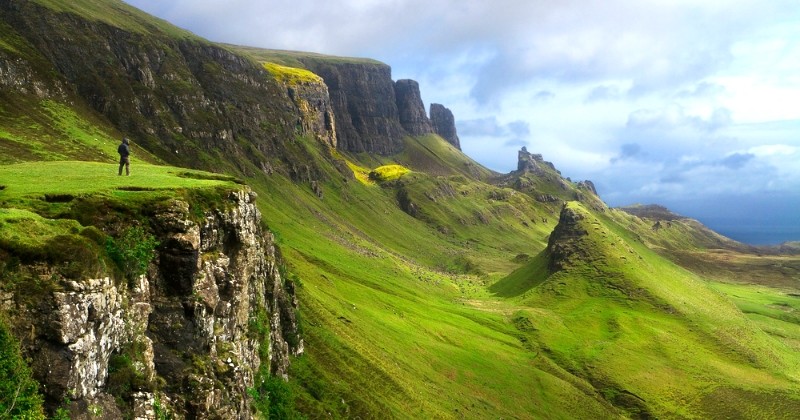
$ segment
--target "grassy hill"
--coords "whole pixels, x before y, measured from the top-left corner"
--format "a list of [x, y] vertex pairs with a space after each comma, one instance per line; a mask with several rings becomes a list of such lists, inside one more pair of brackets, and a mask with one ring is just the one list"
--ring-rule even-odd
[[[568, 370], [580, 372], [609, 400], [622, 407], [631, 415], [716, 417], [722, 413], [744, 413], [748, 416], [774, 418], [796, 410], [800, 401], [793, 394], [800, 371], [800, 359], [790, 346], [764, 332], [710, 284], [697, 276], [671, 263], [633, 239], [630, 233], [603, 215], [593, 215], [580, 205], [569, 203], [564, 212], [579, 220], [565, 232], [558, 232], [556, 243], [566, 249], [556, 253], [552, 247], [531, 265], [539, 275], [538, 284], [515, 298], [527, 308], [522, 315], [530, 322], [529, 333], [544, 353], [563, 364]], [[555, 258], [560, 259], [558, 271], [551, 270]], [[550, 263], [550, 273], [540, 267]], [[505, 281], [525, 281], [525, 277]]]
[[[262, 217], [281, 245], [286, 273], [296, 283], [306, 353], [292, 363], [289, 384], [297, 411], [311, 418], [614, 418], [618, 417], [715, 418], [788, 418], [798, 411], [800, 311], [798, 258], [790, 256], [757, 257], [746, 249], [726, 250], [697, 225], [681, 220], [664, 220], [657, 231], [652, 220], [605, 208], [600, 199], [546, 167], [542, 174], [520, 173], [502, 176], [487, 170], [437, 136], [406, 137], [403, 152], [392, 156], [343, 153], [286, 128], [285, 113], [257, 126], [278, 140], [269, 143], [239, 135], [228, 143], [200, 142], [187, 135], [152, 134], [134, 149], [131, 178], [116, 176], [116, 143], [128, 126], [106, 118], [85, 102], [42, 100], [31, 94], [4, 94], [0, 114], [0, 230], [19, 247], [40, 245], [61, 234], [81, 235], [83, 211], [103, 212], [91, 196], [119, 210], [139, 211], [141, 202], [181, 193], [203, 201], [206, 193], [244, 181], [258, 193]], [[122, 3], [84, 0], [74, 3], [39, 1], [44, 6], [136, 33], [199, 42], [183, 32], [131, 10]], [[299, 59], [311, 54], [225, 46], [228, 51], [245, 52], [251, 60], [301, 67]], [[33, 45], [3, 24], [3, 51], [41, 61]], [[316, 190], [287, 170], [267, 171], [257, 165], [261, 160], [314, 171]], [[229, 175], [216, 175], [155, 164], [167, 162], [214, 169]], [[243, 125], [235, 105], [221, 100], [220, 113]], [[165, 84], [165, 97], [180, 86]], [[563, 206], [574, 221], [563, 220]], [[360, 59], [330, 59], [358, 63]]]

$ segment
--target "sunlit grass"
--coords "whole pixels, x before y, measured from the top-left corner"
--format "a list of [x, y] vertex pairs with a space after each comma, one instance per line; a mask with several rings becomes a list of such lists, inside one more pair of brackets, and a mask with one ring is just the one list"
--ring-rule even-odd
[[369, 179], [379, 182], [386, 182], [396, 180], [411, 171], [409, 169], [401, 165], [385, 165], [374, 169], [369, 172]]
[[[66, 194], [75, 195], [114, 191], [136, 191], [161, 190], [218, 186], [232, 183], [233, 178], [173, 167], [152, 165], [139, 162], [134, 159], [131, 165], [131, 176], [118, 176], [118, 165], [93, 162], [60, 161], [46, 162], [33, 162], [9, 165], [0, 165], [0, 201], [6, 201], [31, 196], [40, 196]], [[222, 179], [212, 179], [218, 176]]]
[[261, 64], [270, 74], [278, 80], [286, 84], [291, 85], [306, 83], [322, 83], [322, 78], [315, 74], [305, 69], [295, 67], [291, 67], [269, 62], [265, 62]]

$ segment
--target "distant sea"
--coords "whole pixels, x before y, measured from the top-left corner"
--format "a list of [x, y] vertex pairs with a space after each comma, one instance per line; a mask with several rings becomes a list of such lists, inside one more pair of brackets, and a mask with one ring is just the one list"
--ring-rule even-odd
[[752, 245], [777, 245], [791, 241], [800, 241], [800, 225], [789, 226], [785, 225], [779, 226], [733, 225], [715, 225], [712, 221], [705, 224], [713, 230], [725, 236], [740, 242]]

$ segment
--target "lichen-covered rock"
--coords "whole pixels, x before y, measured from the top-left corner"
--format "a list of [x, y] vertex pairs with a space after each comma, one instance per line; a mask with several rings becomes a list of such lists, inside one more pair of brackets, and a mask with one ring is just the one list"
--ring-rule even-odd
[[41, 316], [30, 320], [34, 331], [40, 331], [41, 335], [36, 336], [31, 344], [34, 350], [30, 353], [36, 377], [43, 383], [48, 397], [59, 399], [68, 396], [75, 399], [93, 398], [102, 392], [107, 374], [110, 356], [127, 339], [124, 309], [125, 291], [116, 286], [109, 277], [98, 279], [88, 279], [82, 282], [68, 281], [63, 283], [64, 290], [54, 292], [40, 304]]
[[[278, 271], [273, 237], [259, 226], [260, 214], [254, 203], [256, 194], [246, 191], [231, 193], [227, 202], [229, 208], [208, 213], [201, 225], [163, 232], [166, 243], [170, 244], [169, 265], [160, 262], [159, 275], [154, 286], [156, 306], [150, 317], [149, 334], [154, 343], [156, 370], [173, 386], [167, 392], [174, 407], [186, 406], [187, 413], [204, 418], [212, 414], [226, 418], [244, 418], [249, 415], [248, 388], [252, 387], [256, 371], [261, 363], [269, 363], [273, 374], [287, 377], [289, 355], [303, 352], [300, 338], [292, 348], [283, 336], [286, 331], [297, 333], [297, 324], [293, 314], [295, 303], [287, 294], [287, 288]], [[270, 314], [270, 360], [260, 360], [258, 343], [251, 326], [260, 310]], [[166, 220], [165, 226], [179, 225]], [[177, 219], [188, 220], [188, 213]]]
[[312, 136], [323, 143], [333, 148], [337, 147], [336, 123], [328, 89], [321, 79], [317, 82], [301, 82], [286, 86], [288, 94], [297, 107], [299, 117], [298, 124], [303, 134]]
[[584, 254], [581, 244], [581, 239], [588, 235], [588, 231], [584, 227], [582, 222], [585, 217], [581, 209], [565, 204], [562, 209], [559, 217], [559, 221], [550, 236], [546, 250], [549, 257], [549, 268], [551, 272], [556, 272], [561, 270], [568, 266], [571, 258], [581, 258]]
[[[175, 200], [155, 208], [150, 227], [161, 244], [146, 273], [130, 280], [116, 281], [109, 276], [77, 280], [57, 279], [57, 286], [31, 302], [13, 294], [3, 297], [3, 309], [8, 315], [45, 395], [51, 410], [67, 401], [72, 418], [83, 418], [90, 414], [102, 418], [155, 418], [155, 403], [177, 418], [209, 418], [244, 419], [253, 417], [247, 390], [252, 387], [261, 363], [269, 365], [271, 374], [287, 378], [290, 355], [303, 353], [303, 342], [298, 333], [293, 284], [281, 278], [273, 236], [261, 228], [255, 193], [246, 189], [230, 192], [215, 209], [208, 209], [200, 220], [185, 201]], [[51, 279], [58, 276], [42, 265], [39, 274]], [[269, 354], [262, 352], [262, 340], [268, 340]], [[269, 334], [259, 334], [258, 329], [268, 328]], [[116, 400], [127, 401], [125, 406], [116, 406]]]

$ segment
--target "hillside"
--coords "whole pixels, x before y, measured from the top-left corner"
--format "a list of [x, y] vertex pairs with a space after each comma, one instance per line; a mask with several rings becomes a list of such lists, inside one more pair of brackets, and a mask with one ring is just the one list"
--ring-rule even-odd
[[[154, 319], [141, 325], [157, 356], [145, 385], [109, 366], [96, 372], [96, 394], [71, 395], [69, 386], [44, 375], [42, 353], [53, 339], [4, 303], [2, 320], [15, 339], [4, 346], [19, 360], [34, 359], [27, 377], [37, 381], [48, 414], [67, 406], [77, 416], [97, 406], [127, 414], [135, 411], [130, 389], [169, 397], [148, 402], [178, 416], [225, 415], [321, 418], [615, 418], [619, 417], [782, 418], [800, 409], [797, 393], [800, 382], [800, 259], [791, 255], [758, 255], [730, 244], [695, 222], [608, 209], [589, 182], [571, 182], [541, 156], [520, 150], [517, 171], [500, 175], [481, 166], [433, 130], [414, 83], [392, 81], [390, 66], [376, 61], [213, 44], [113, 0], [0, 2], [0, 96], [0, 229], [12, 229], [1, 243], [3, 301], [48, 301], [76, 277], [125, 279], [93, 237], [119, 237], [125, 224], [147, 226], [160, 240], [155, 261], [180, 261], [185, 254], [166, 242], [160, 217], [170, 199], [186, 203], [173, 212], [200, 226], [209, 216], [223, 229], [226, 211], [241, 205], [261, 216], [220, 236], [201, 228], [210, 244], [199, 259], [219, 269], [197, 271], [216, 280], [218, 295], [202, 275], [159, 275], [170, 263], [146, 265]], [[265, 294], [270, 310], [232, 318], [214, 303], [228, 299], [224, 261], [246, 242], [270, 250], [262, 268], [275, 295]], [[134, 140], [131, 178], [115, 176], [116, 145], [123, 134]], [[72, 266], [63, 253], [52, 256], [46, 244], [61, 243], [67, 235], [71, 253], [89, 250], [88, 263]], [[61, 274], [45, 287], [37, 287], [35, 270], [47, 266]], [[264, 380], [261, 387], [227, 363], [230, 352], [243, 356], [230, 359]], [[106, 356], [130, 369], [128, 350], [119, 345]], [[31, 254], [21, 277], [8, 264]], [[218, 401], [244, 401], [241, 405], [213, 413]], [[208, 314], [226, 318], [208, 329]], [[173, 279], [178, 289], [160, 286], [166, 277]], [[299, 308], [294, 319], [292, 292]]]

